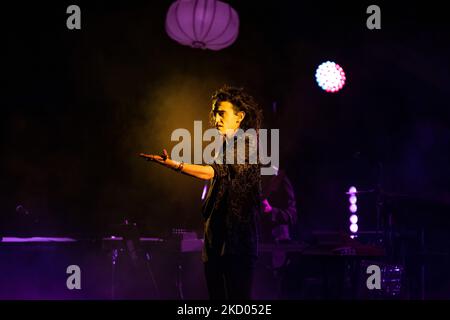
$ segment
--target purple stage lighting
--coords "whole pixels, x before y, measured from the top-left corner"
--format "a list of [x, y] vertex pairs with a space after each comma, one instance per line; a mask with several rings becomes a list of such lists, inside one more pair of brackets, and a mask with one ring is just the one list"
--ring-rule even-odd
[[355, 234], [358, 230], [358, 224], [357, 226], [358, 218], [358, 217], [356, 213], [358, 209], [357, 204], [356, 206], [357, 201], [357, 197], [356, 195], [357, 191], [356, 187], [352, 186], [347, 193], [349, 196], [349, 203], [350, 201], [349, 211], [352, 213], [349, 220], [350, 220], [350, 231]]
[[205, 183], [202, 193], [201, 200], [204, 200], [206, 196], [208, 188], [208, 184], [206, 183]]
[[220, 1], [214, 0], [178, 0], [171, 5], [167, 13], [165, 27], [167, 34], [174, 40], [183, 45], [187, 45], [196, 48], [215, 50], [219, 50], [229, 46], [236, 40], [239, 32], [239, 18], [237, 12], [229, 5]]

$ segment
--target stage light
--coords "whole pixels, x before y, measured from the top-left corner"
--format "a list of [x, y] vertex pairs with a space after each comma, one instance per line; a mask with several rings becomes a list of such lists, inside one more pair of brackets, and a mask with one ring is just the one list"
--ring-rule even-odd
[[358, 216], [356, 214], [352, 214], [354, 215], [351, 215], [349, 221], [350, 219], [351, 224], [357, 224], [358, 220]]
[[356, 235], [358, 228], [357, 221], [358, 223], [358, 216], [356, 213], [358, 209], [357, 204], [356, 206], [357, 201], [357, 197], [356, 195], [357, 191], [356, 187], [352, 186], [346, 194], [350, 195], [349, 196], [349, 201], [350, 203], [349, 210], [351, 214], [349, 219], [351, 224], [350, 225], [349, 230], [350, 228], [351, 233], [355, 234], [351, 236], [352, 239], [356, 237], [358, 235]]
[[196, 48], [218, 50], [225, 48], [232, 44], [237, 38], [239, 30], [239, 18], [237, 12], [229, 5], [223, 2], [215, 0], [177, 0], [170, 7], [167, 14], [165, 28], [168, 35], [174, 40], [183, 45], [187, 45]]
[[204, 200], [206, 196], [208, 188], [208, 183], [210, 182], [205, 182], [204, 187], [202, 193], [201, 200]]
[[346, 76], [344, 71], [339, 65], [330, 61], [328, 61], [323, 63], [317, 68], [315, 76], [316, 76], [316, 80], [319, 86], [324, 90], [328, 92], [336, 92], [342, 89], [344, 85], [346, 80]]

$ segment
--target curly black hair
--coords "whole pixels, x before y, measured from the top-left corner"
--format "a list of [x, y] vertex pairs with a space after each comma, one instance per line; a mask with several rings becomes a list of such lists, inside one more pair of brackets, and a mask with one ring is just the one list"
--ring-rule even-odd
[[213, 107], [210, 113], [210, 120], [212, 125], [214, 125], [215, 110], [219, 103], [225, 101], [232, 103], [235, 113], [241, 111], [245, 112], [245, 116], [240, 125], [240, 129], [246, 130], [251, 128], [257, 130], [258, 132], [261, 127], [263, 115], [262, 111], [260, 107], [252, 96], [245, 92], [243, 88], [234, 87], [225, 85], [218, 90], [212, 95], [211, 99], [213, 102]]

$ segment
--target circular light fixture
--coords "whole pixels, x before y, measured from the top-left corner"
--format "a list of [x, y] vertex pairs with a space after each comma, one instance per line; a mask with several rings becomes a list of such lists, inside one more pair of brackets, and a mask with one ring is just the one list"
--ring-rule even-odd
[[239, 18], [237, 12], [229, 5], [223, 2], [215, 0], [177, 0], [169, 8], [166, 18], [165, 28], [168, 35], [174, 40], [181, 44], [197, 48], [215, 50], [219, 50], [229, 46], [236, 40], [239, 30]]
[[328, 61], [323, 63], [317, 68], [315, 76], [316, 76], [316, 80], [319, 86], [324, 90], [328, 92], [332, 92], [333, 93], [341, 90], [345, 83], [346, 79], [345, 73], [342, 68], [334, 62]]

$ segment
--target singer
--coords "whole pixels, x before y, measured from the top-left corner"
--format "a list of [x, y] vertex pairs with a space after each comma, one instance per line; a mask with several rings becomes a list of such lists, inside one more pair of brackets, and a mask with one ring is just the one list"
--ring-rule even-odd
[[[187, 175], [206, 180], [210, 180], [210, 188], [202, 207], [204, 222], [204, 246], [202, 254], [205, 270], [205, 275], [210, 299], [214, 300], [225, 299], [242, 300], [251, 299], [251, 291], [254, 267], [257, 257], [258, 233], [258, 218], [261, 212], [261, 176], [259, 159], [256, 164], [248, 160], [256, 158], [258, 143], [252, 142], [243, 134], [243, 130], [254, 129], [258, 135], [262, 120], [262, 111], [254, 99], [241, 88], [224, 86], [212, 95], [212, 109], [210, 113], [211, 124], [215, 126], [224, 139], [221, 157], [224, 161], [215, 161], [209, 165], [197, 165], [180, 162], [170, 159], [165, 148], [162, 155], [140, 154], [141, 157]], [[243, 154], [237, 145], [245, 143], [245, 150]], [[230, 158], [242, 160], [230, 163], [225, 160]]]

